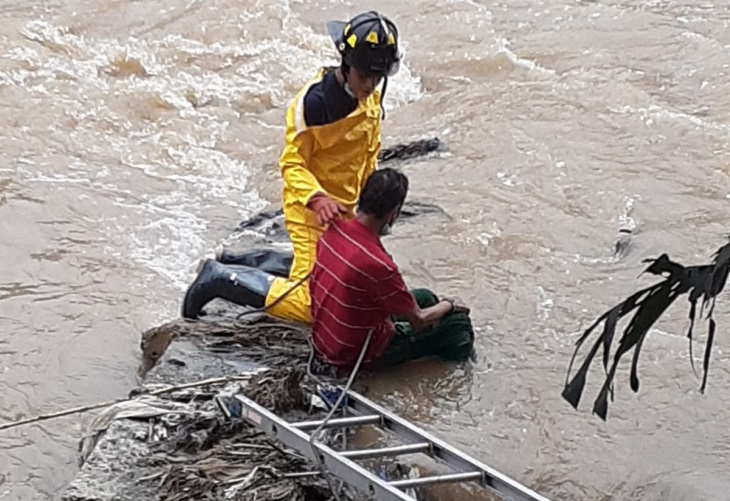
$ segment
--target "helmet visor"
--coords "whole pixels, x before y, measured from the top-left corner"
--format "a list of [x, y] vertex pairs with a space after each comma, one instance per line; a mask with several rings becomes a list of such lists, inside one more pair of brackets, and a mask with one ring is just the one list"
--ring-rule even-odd
[[340, 21], [331, 21], [327, 23], [327, 29], [330, 36], [337, 47], [342, 40], [344, 29], [347, 23]]

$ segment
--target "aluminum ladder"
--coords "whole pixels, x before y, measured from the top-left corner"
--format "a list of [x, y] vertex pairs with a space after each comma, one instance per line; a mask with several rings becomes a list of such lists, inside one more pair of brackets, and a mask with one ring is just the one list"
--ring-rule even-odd
[[[244, 396], [238, 395], [233, 397], [237, 405], [234, 413], [226, 412], [240, 417], [310, 460], [324, 464], [329, 473], [362, 493], [372, 495], [379, 501], [415, 501], [404, 490], [438, 484], [475, 481], [507, 501], [549, 501], [548, 499], [501, 473], [483, 464], [366, 398], [353, 391], [348, 391], [341, 405], [344, 414], [349, 417], [332, 418], [323, 429], [347, 428], [372, 425], [396, 435], [404, 445], [382, 448], [338, 451], [316, 441], [314, 447], [318, 458], [310, 445], [310, 436], [306, 431], [315, 431], [324, 421], [288, 422]], [[386, 481], [358, 464], [354, 460], [400, 456], [414, 453], [424, 453], [450, 467], [453, 473], [393, 481]]]

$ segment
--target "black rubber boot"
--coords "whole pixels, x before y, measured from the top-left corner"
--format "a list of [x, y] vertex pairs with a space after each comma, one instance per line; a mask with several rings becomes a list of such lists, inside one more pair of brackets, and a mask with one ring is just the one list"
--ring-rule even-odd
[[270, 249], [255, 249], [250, 251], [240, 252], [234, 252], [227, 249], [223, 249], [216, 252], [216, 260], [222, 264], [241, 265], [258, 269], [267, 273], [286, 278], [289, 276], [293, 260], [293, 254], [290, 252], [277, 251]]
[[182, 317], [190, 319], [198, 318], [203, 308], [207, 303], [216, 298], [221, 298], [239, 305], [260, 308], [265, 305], [265, 300], [274, 277], [260, 270], [243, 266], [227, 266], [207, 258], [203, 263], [196, 278], [186, 291], [182, 308]]

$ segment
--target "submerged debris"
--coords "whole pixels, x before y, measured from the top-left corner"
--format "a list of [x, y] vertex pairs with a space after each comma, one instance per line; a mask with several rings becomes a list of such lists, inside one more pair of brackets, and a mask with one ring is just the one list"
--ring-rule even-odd
[[[159, 499], [167, 501], [181, 501], [206, 499], [311, 500], [327, 500], [330, 496], [326, 484], [317, 473], [301, 456], [274, 443], [261, 432], [239, 420], [226, 423], [221, 421], [222, 414], [212, 419], [201, 416], [200, 421], [187, 421], [171, 431], [173, 435], [154, 449], [153, 461], [162, 461], [170, 465], [161, 481]], [[275, 393], [269, 393], [268, 397], [276, 401]], [[313, 473], [305, 477], [301, 473]]]
[[[321, 417], [323, 412], [308, 405], [306, 375], [300, 370], [288, 368], [263, 371], [252, 375], [248, 383], [213, 384], [203, 388], [188, 389], [159, 396], [142, 395], [139, 399], [117, 405], [100, 415], [92, 428], [96, 447], [86, 442], [87, 458], [80, 474], [64, 495], [63, 501], [88, 501], [142, 499], [157, 499], [165, 501], [222, 500], [246, 500], [269, 501], [282, 500], [321, 501], [330, 499], [330, 492], [319, 471], [296, 452], [287, 449], [239, 418], [230, 419], [218, 408], [214, 397], [241, 393], [278, 413], [286, 419], [296, 419], [303, 415]], [[123, 457], [118, 469], [115, 461]]]
[[[225, 308], [200, 321], [177, 320], [147, 331], [141, 342], [144, 355], [140, 374], [144, 375], [145, 384], [131, 392], [134, 399], [111, 407], [99, 415], [92, 424], [89, 436], [82, 443], [82, 470], [64, 495], [62, 501], [107, 501], [158, 500], [164, 501], [231, 500], [271, 501], [282, 500], [320, 501], [334, 499], [319, 469], [296, 452], [275, 441], [243, 420], [223, 411], [216, 399], [242, 394], [289, 421], [323, 419], [326, 411], [311, 405], [317, 382], [311, 380], [306, 369], [309, 353], [306, 328], [272, 320], [247, 324], [235, 322], [236, 312]], [[183, 387], [186, 381], [200, 381], [208, 378], [218, 382], [196, 387]], [[175, 384], [174, 390], [154, 397], [148, 392]], [[241, 364], [249, 368], [244, 376], [239, 369]], [[325, 439], [331, 444], [335, 434]]]
[[245, 395], [253, 401], [277, 414], [289, 413], [306, 408], [307, 404], [307, 397], [304, 390], [304, 373], [299, 370], [283, 370], [280, 377], [266, 373], [261, 374], [246, 388]]

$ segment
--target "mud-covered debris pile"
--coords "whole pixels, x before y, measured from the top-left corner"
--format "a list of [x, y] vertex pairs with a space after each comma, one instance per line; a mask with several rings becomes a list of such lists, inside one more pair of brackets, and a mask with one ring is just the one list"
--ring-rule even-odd
[[[207, 309], [209, 315], [198, 321], [178, 319], [146, 331], [142, 336], [141, 345], [143, 360], [140, 369], [140, 375], [145, 376], [148, 371], [156, 365], [172, 341], [185, 339], [195, 344], [207, 354], [219, 356], [232, 355], [255, 365], [268, 367], [273, 369], [289, 367], [295, 367], [304, 370], [311, 350], [308, 341], [309, 331], [307, 327], [290, 324], [260, 316], [264, 321], [250, 321], [250, 317], [241, 319], [236, 317], [247, 310], [216, 299]], [[247, 319], [251, 323], [244, 323]]]
[[[331, 497], [326, 483], [315, 469], [298, 454], [273, 441], [261, 432], [239, 420], [225, 421], [222, 414], [202, 413], [193, 419], [187, 419], [168, 427], [169, 437], [152, 448], [153, 454], [151, 461], [168, 465], [160, 481], [160, 500], [181, 501], [206, 499], [267, 500], [326, 500]], [[302, 384], [305, 377], [301, 371], [290, 369], [258, 373], [244, 388], [242, 394], [282, 415], [306, 413], [308, 409], [306, 393]]]
[[228, 397], [240, 393], [276, 412], [285, 419], [296, 420], [306, 416], [310, 419], [323, 418], [323, 411], [310, 407], [309, 382], [305, 373], [294, 368], [262, 371], [251, 375], [248, 381], [224, 382], [186, 389], [159, 396], [143, 395], [113, 407], [98, 416], [92, 428], [95, 432], [85, 444], [86, 455], [80, 474], [64, 495], [63, 501], [93, 501], [162, 500], [166, 501], [219, 500], [250, 500], [265, 501], [286, 500], [315, 501], [331, 499], [330, 492], [318, 469], [297, 453], [268, 437], [239, 418], [228, 418], [216, 402], [216, 397]]

